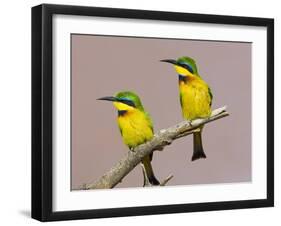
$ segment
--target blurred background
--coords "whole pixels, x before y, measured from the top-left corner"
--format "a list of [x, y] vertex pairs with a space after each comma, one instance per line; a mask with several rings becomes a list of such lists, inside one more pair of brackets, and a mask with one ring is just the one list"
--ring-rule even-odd
[[[132, 90], [139, 95], [145, 108], [150, 114], [153, 120], [155, 132], [162, 128], [166, 128], [183, 120], [179, 101], [178, 86], [178, 77], [171, 64], [158, 62], [162, 59], [175, 59], [181, 56], [189, 56], [196, 60], [199, 73], [211, 88], [214, 95], [212, 109], [227, 105], [230, 116], [206, 125], [203, 132], [203, 145], [207, 158], [191, 162], [193, 147], [192, 136], [182, 138], [174, 142], [171, 146], [167, 146], [163, 152], [155, 152], [152, 164], [157, 178], [161, 181], [170, 174], [175, 175], [168, 185], [181, 185], [244, 182], [251, 182], [251, 43], [186, 40], [143, 38], [102, 36], [73, 34], [72, 39], [72, 183], [72, 189], [79, 187], [84, 183], [92, 182], [97, 179], [112, 167], [129, 149], [123, 144], [116, 120], [117, 113], [111, 102], [103, 102], [95, 100], [100, 97], [113, 95], [122, 90]], [[137, 166], [117, 187], [135, 187], [142, 186], [143, 182], [141, 167]]]

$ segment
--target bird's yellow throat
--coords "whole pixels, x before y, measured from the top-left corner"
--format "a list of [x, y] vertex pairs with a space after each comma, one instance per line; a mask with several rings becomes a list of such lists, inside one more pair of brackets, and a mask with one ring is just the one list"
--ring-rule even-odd
[[194, 75], [186, 69], [180, 66], [176, 65], [174, 65], [176, 71], [179, 75], [186, 76], [194, 77]]
[[120, 102], [113, 102], [113, 104], [116, 108], [118, 111], [133, 111], [136, 109], [133, 107]]

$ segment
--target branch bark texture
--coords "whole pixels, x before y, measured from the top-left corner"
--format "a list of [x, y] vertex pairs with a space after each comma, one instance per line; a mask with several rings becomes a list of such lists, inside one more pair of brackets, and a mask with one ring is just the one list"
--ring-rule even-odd
[[226, 107], [222, 107], [214, 110], [209, 118], [202, 119], [198, 119], [191, 121], [183, 121], [177, 124], [166, 129], [162, 129], [154, 135], [153, 139], [137, 147], [133, 150], [128, 152], [120, 161], [107, 172], [97, 180], [95, 182], [88, 184], [84, 184], [81, 189], [87, 190], [90, 189], [95, 189], [112, 188], [122, 181], [123, 178], [138, 165], [145, 156], [156, 150], [163, 150], [165, 146], [169, 145], [175, 140], [182, 137], [192, 134], [198, 127], [202, 125], [219, 119], [227, 116], [230, 114], [226, 111]]

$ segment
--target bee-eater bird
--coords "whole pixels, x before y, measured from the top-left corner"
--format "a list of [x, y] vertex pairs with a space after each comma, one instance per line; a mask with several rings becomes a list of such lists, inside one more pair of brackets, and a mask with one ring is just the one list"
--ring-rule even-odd
[[[211, 90], [206, 82], [202, 79], [198, 73], [197, 67], [195, 61], [189, 57], [184, 56], [175, 60], [171, 59], [161, 60], [161, 61], [173, 64], [179, 78], [179, 89], [180, 103], [181, 105], [183, 118], [187, 120], [192, 120], [200, 118], [206, 118], [210, 116], [211, 112], [211, 108], [212, 100], [213, 96]], [[193, 152], [192, 161], [202, 158], [206, 158], [203, 147], [202, 142], [202, 138], [201, 134], [203, 129], [203, 125], [193, 134]]]
[[[145, 110], [143, 106], [139, 97], [135, 93], [128, 91], [123, 91], [125, 92], [120, 92], [113, 96], [99, 98], [98, 100], [112, 101], [114, 105], [118, 112], [117, 122], [123, 139], [123, 142], [132, 150], [137, 146], [146, 142], [152, 139], [154, 134], [152, 121], [149, 115]], [[142, 159], [142, 163], [145, 170], [146, 175], [151, 185], [158, 185], [160, 184], [154, 175], [151, 163], [152, 159], [152, 153]]]

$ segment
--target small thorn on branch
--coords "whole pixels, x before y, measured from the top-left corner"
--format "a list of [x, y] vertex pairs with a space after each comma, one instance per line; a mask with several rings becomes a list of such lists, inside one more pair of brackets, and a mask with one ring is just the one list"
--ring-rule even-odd
[[170, 175], [160, 183], [160, 186], [165, 186], [173, 177], [173, 175]]

